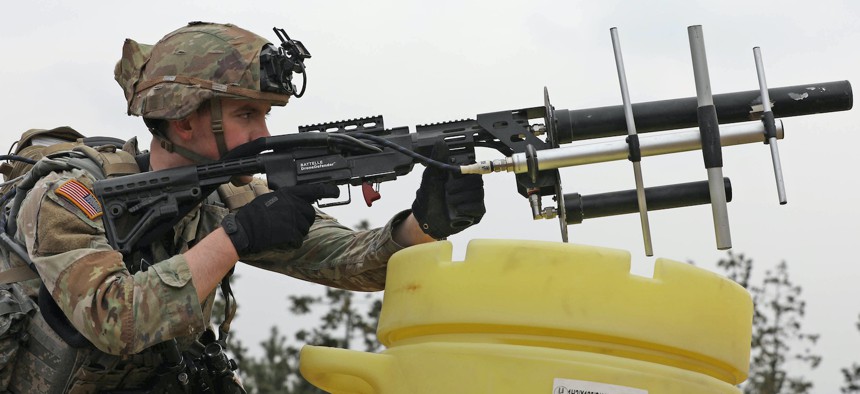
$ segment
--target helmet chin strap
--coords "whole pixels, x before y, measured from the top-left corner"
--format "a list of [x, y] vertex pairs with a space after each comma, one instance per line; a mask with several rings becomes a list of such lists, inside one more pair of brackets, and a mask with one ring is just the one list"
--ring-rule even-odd
[[[214, 135], [219, 154], [222, 159], [228, 151], [224, 134], [221, 104], [220, 98], [214, 96], [209, 102], [211, 128]], [[151, 129], [154, 138], [158, 140], [160, 146], [169, 153], [175, 153], [191, 161], [196, 164], [204, 164], [213, 162], [214, 160], [179, 145], [175, 144], [163, 135], [155, 130]]]
[[[215, 134], [215, 143], [218, 147], [218, 157], [223, 158], [227, 155], [227, 141], [224, 137], [224, 118], [221, 114], [221, 99], [216, 96], [209, 99], [209, 114], [212, 124], [212, 134]], [[235, 186], [243, 186], [251, 182], [247, 181], [238, 176], [234, 176], [230, 178], [230, 182]]]
[[214, 96], [209, 100], [211, 128], [214, 135], [220, 158], [222, 158], [226, 155], [228, 151], [224, 134], [221, 102], [219, 96]]
[[212, 162], [213, 160], [174, 143], [158, 132], [154, 130], [151, 130], [154, 139], [158, 140], [160, 147], [170, 153], [175, 153], [191, 161], [196, 164], [203, 164]]
[[[211, 128], [214, 135], [219, 154], [219, 158], [224, 158], [228, 152], [223, 127], [223, 121], [221, 101], [219, 97], [215, 96], [209, 100], [210, 110], [210, 116]], [[249, 183], [249, 181], [242, 180], [239, 176], [232, 176], [230, 182], [235, 186], [243, 186]]]
[[[220, 158], [224, 158], [228, 151], [224, 134], [222, 111], [220, 98], [214, 96], [209, 102], [211, 128], [214, 135]], [[173, 143], [153, 129], [153, 137], [159, 141], [160, 146], [168, 152], [178, 154], [196, 164], [204, 164], [213, 162], [213, 160], [188, 149]], [[231, 183], [236, 186], [242, 186], [250, 183], [234, 175], [231, 179]]]

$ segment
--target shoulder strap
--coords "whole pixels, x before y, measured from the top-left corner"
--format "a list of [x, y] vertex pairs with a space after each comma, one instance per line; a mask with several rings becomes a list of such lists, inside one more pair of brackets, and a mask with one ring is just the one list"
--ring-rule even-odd
[[0, 273], [0, 285], [10, 284], [12, 283], [25, 281], [39, 278], [39, 274], [28, 266], [17, 266], [4, 271]]
[[[89, 159], [83, 162], [75, 160], [70, 160], [70, 164], [88, 171], [94, 175], [99, 174], [101, 179], [110, 178], [125, 175], [139, 173], [140, 169], [134, 156], [124, 150], [118, 149], [113, 145], [106, 145], [98, 147], [98, 149], [84, 145], [74, 147], [74, 151], [83, 153]], [[92, 163], [98, 167], [97, 172], [92, 171]]]
[[[9, 210], [9, 218], [16, 218], [22, 202], [27, 193], [39, 179], [53, 171], [64, 171], [74, 168], [78, 168], [88, 172], [97, 179], [103, 179], [108, 177], [125, 175], [140, 172], [135, 159], [129, 152], [118, 150], [112, 145], [105, 145], [109, 148], [96, 149], [79, 143], [68, 143], [73, 145], [63, 143], [47, 147], [49, 151], [45, 152], [46, 157], [36, 163], [19, 183]], [[8, 236], [17, 232], [15, 219], [6, 221], [7, 229], [0, 229], [0, 242], [12, 252], [16, 254], [25, 261], [30, 261], [27, 253], [18, 242]], [[38, 274], [27, 265], [0, 272], [0, 284], [16, 282], [38, 278]], [[60, 151], [52, 149], [61, 145], [65, 148], [72, 148]]]

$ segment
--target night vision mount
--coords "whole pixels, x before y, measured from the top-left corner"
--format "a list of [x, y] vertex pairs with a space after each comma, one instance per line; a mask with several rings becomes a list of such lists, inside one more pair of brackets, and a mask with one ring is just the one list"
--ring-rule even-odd
[[[305, 93], [307, 80], [304, 61], [312, 57], [307, 49], [300, 41], [291, 39], [284, 30], [276, 27], [273, 30], [282, 43], [277, 48], [272, 44], [267, 44], [262, 50], [260, 55], [261, 71], [261, 90], [300, 97]], [[302, 74], [302, 88], [298, 93], [293, 81], [293, 73]]]

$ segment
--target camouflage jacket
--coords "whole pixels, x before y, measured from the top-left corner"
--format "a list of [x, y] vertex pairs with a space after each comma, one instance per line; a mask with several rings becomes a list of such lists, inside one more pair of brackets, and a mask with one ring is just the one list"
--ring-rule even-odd
[[[83, 170], [75, 169], [59, 173], [54, 172], [38, 181], [23, 203], [17, 219], [17, 239], [23, 242], [47, 289], [75, 327], [102, 352], [114, 355], [136, 354], [158, 343], [174, 338], [185, 344], [192, 342], [209, 324], [215, 291], [200, 305], [187, 263], [181, 254], [218, 227], [228, 208], [209, 200], [176, 224], [172, 234], [153, 248], [153, 263], [148, 269], [131, 273], [120, 255], [108, 245], [101, 217], [101, 208], [91, 192], [94, 178]], [[297, 249], [274, 249], [255, 254], [241, 256], [241, 262], [301, 279], [341, 288], [366, 291], [380, 290], [384, 287], [386, 265], [390, 255], [402, 248], [391, 239], [392, 229], [409, 211], [398, 214], [384, 227], [366, 231], [353, 231], [318, 210], [317, 217], [302, 246]]]

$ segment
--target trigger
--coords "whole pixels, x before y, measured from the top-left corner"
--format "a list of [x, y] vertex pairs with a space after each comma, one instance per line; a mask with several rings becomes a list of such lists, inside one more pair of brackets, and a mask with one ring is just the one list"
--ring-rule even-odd
[[374, 189], [370, 183], [364, 182], [362, 185], [362, 192], [366, 203], [369, 208], [375, 200], [380, 200], [381, 196], [378, 191], [374, 190]]

